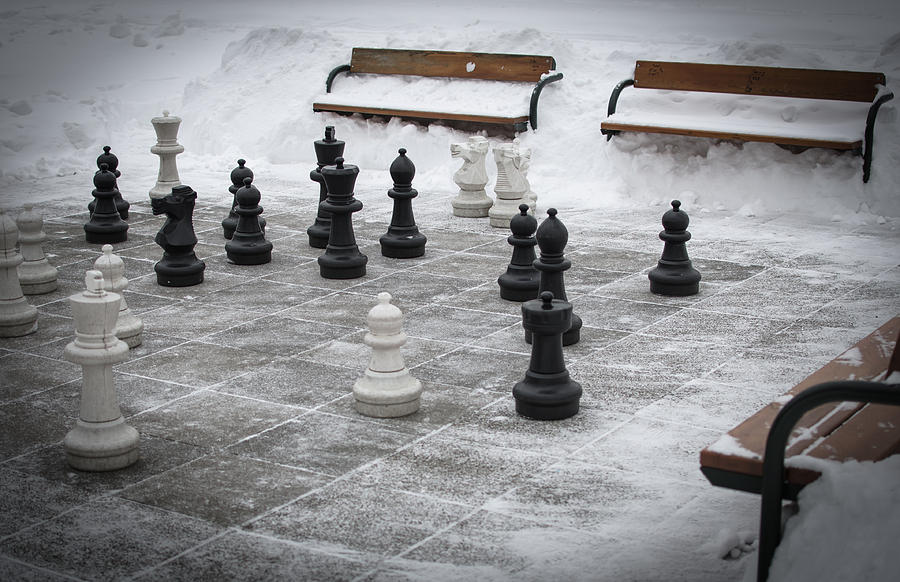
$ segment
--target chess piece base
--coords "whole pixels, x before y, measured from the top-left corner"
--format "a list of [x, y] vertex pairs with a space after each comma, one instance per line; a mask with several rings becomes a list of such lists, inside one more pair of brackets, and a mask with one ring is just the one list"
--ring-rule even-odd
[[320, 276], [329, 279], [347, 279], [363, 277], [366, 273], [367, 256], [360, 253], [353, 255], [330, 255], [326, 254], [319, 257], [317, 261], [320, 268]]
[[52, 292], [58, 288], [57, 273], [57, 269], [51, 265], [45, 259], [42, 261], [38, 261], [31, 265], [27, 262], [20, 264], [18, 270], [19, 282], [24, 295], [38, 295]]
[[514, 386], [513, 393], [516, 403], [516, 413], [537, 420], [559, 420], [573, 416], [579, 411], [579, 406], [582, 389], [579, 383], [571, 380], [567, 371], [555, 374], [545, 374], [528, 371], [525, 378]]
[[520, 276], [522, 277], [510, 276], [507, 272], [498, 278], [498, 283], [500, 287], [500, 298], [510, 301], [522, 302], [538, 298], [539, 287], [539, 272], [534, 271], [532, 276]]
[[256, 265], [265, 264], [271, 262], [273, 246], [271, 242], [263, 240], [261, 243], [245, 243], [239, 244], [233, 237], [231, 241], [226, 244], [226, 251], [227, 259], [231, 262], [238, 265]]
[[154, 269], [157, 274], [157, 281], [160, 286], [179, 287], [192, 286], [202, 283], [204, 279], [205, 264], [194, 257], [194, 262], [181, 265], [166, 265], [161, 261], [155, 264]]
[[404, 416], [415, 413], [419, 409], [422, 390], [421, 382], [410, 375], [407, 368], [393, 372], [378, 372], [367, 369], [364, 376], [360, 377], [356, 382], [353, 389], [356, 410], [362, 415], [378, 418], [392, 418]]
[[86, 224], [84, 228], [85, 232], [85, 241], [92, 244], [113, 244], [127, 241], [127, 224], [125, 229], [120, 231], [97, 231], [91, 228], [89, 230], [90, 224]]
[[110, 471], [126, 467], [136, 462], [139, 457], [138, 443], [140, 438], [137, 430], [125, 423], [121, 416], [114, 420], [105, 422], [88, 422], [78, 419], [75, 426], [65, 437], [64, 444], [68, 464], [76, 469], [86, 471]]
[[490, 209], [494, 203], [484, 190], [476, 191], [461, 191], [458, 196], [451, 200], [451, 205], [453, 209], [453, 215], [461, 217], [472, 217], [474, 218], [487, 217]]
[[647, 274], [650, 281], [650, 289], [652, 293], [667, 296], [687, 296], [699, 293], [699, 283], [701, 279], [701, 274], [689, 264], [675, 267], [661, 264]]
[[20, 337], [35, 332], [39, 326], [37, 322], [38, 316], [37, 309], [26, 302], [23, 296], [17, 300], [9, 301], [0, 301], [0, 337]]
[[120, 312], [119, 318], [116, 323], [116, 337], [127, 344], [130, 349], [139, 346], [142, 342], [143, 322], [129, 311], [127, 316]]
[[322, 222], [317, 218], [315, 223], [308, 228], [307, 231], [310, 247], [317, 248], [323, 249], [327, 247], [330, 232], [331, 224], [330, 222], [326, 223]]
[[401, 235], [397, 236], [389, 234], [383, 235], [380, 239], [381, 251], [383, 256], [390, 258], [413, 258], [423, 256], [425, 252], [426, 237], [417, 232], [415, 234]]

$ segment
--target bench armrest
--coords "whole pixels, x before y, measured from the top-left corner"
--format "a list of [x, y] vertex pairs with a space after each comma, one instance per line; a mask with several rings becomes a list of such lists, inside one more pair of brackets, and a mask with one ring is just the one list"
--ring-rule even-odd
[[[607, 116], [611, 116], [615, 113], [619, 96], [622, 90], [627, 87], [635, 85], [634, 79], [627, 79], [618, 83], [612, 91], [608, 104]], [[601, 133], [607, 135], [607, 141], [609, 141], [613, 135], [617, 134], [619, 131], [611, 130], [603, 130], [601, 127]]]
[[836, 381], [818, 384], [803, 391], [784, 405], [772, 423], [767, 439], [763, 461], [763, 473], [757, 582], [767, 582], [770, 564], [781, 538], [781, 520], [782, 498], [786, 485], [784, 477], [785, 446], [796, 424], [806, 412], [820, 405], [837, 401], [869, 402], [883, 404], [900, 405], [900, 389], [894, 386], [872, 382], [854, 381]]
[[563, 73], [555, 73], [555, 74], [547, 76], [539, 81], [533, 90], [530, 102], [529, 120], [532, 130], [537, 129], [537, 107], [539, 98], [542, 90], [548, 84], [559, 80], [563, 78]]
[[334, 68], [329, 74], [326, 81], [326, 93], [330, 93], [333, 82], [336, 76], [342, 72], [346, 72], [351, 70], [351, 64], [345, 64]]
[[895, 95], [891, 92], [887, 92], [874, 101], [869, 109], [866, 122], [865, 135], [865, 141], [863, 159], [863, 182], [867, 183], [869, 178], [872, 158], [873, 146], [874, 122], [878, 111], [882, 104], [892, 99]]

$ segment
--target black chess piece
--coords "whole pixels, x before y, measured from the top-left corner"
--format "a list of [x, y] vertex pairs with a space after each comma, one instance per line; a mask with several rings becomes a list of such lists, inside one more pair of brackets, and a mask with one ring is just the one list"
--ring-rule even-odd
[[[564, 255], [564, 250], [568, 240], [568, 231], [562, 223], [556, 216], [558, 211], [554, 208], [549, 208], [547, 212], [548, 216], [541, 224], [536, 233], [536, 238], [540, 251], [540, 256], [533, 264], [540, 274], [539, 294], [545, 291], [551, 291], [556, 300], [567, 301], [564, 279], [564, 272], [571, 267], [571, 263]], [[571, 326], [563, 335], [563, 345], [568, 346], [577, 343], [580, 339], [580, 330], [583, 324], [581, 318], [573, 313], [571, 319]], [[525, 338], [527, 343], [531, 343], [531, 334], [526, 327]]]
[[127, 240], [128, 223], [124, 221], [116, 208], [114, 199], [117, 191], [115, 174], [109, 170], [106, 163], [102, 163], [99, 171], [94, 174], [93, 181], [95, 188], [92, 192], [96, 204], [89, 220], [84, 226], [86, 242], [90, 243], [103, 244], [114, 244]]
[[359, 171], [358, 167], [350, 164], [345, 165], [343, 157], [337, 157], [334, 165], [324, 166], [321, 171], [327, 188], [327, 197], [320, 205], [332, 215], [330, 233], [325, 253], [318, 258], [321, 277], [331, 279], [346, 279], [362, 277], [366, 272], [367, 256], [361, 253], [356, 242], [352, 222], [352, 213], [362, 210], [363, 204], [355, 198], [353, 190]]
[[167, 219], [155, 238], [155, 242], [163, 248], [164, 252], [162, 259], [154, 265], [154, 269], [157, 274], [158, 284], [163, 286], [180, 287], [196, 285], [203, 282], [205, 263], [197, 258], [194, 249], [198, 240], [194, 232], [192, 221], [192, 215], [197, 195], [190, 186], [180, 185], [172, 188], [172, 193], [162, 198], [151, 198], [152, 211], [154, 215], [166, 214]]
[[533, 264], [536, 258], [534, 248], [537, 243], [533, 235], [537, 227], [537, 221], [532, 215], [528, 214], [529, 204], [519, 204], [520, 214], [513, 216], [510, 221], [510, 228], [513, 234], [507, 238], [508, 243], [513, 246], [513, 252], [511, 260], [506, 272], [498, 277], [501, 298], [511, 301], [527, 301], [537, 298], [540, 284], [540, 272], [534, 268]]
[[541, 291], [539, 299], [527, 301], [522, 305], [523, 325], [532, 334], [533, 340], [529, 367], [523, 380], [515, 384], [513, 391], [517, 414], [538, 420], [557, 420], [570, 417], [578, 413], [582, 387], [578, 382], [571, 380], [565, 365], [563, 354], [563, 333], [572, 327], [572, 305], [566, 301], [555, 300], [552, 291]]
[[[230, 240], [233, 237], [239, 218], [237, 211], [238, 204], [236, 195], [239, 189], [243, 187], [244, 178], [249, 177], [252, 179], [254, 175], [251, 169], [245, 166], [246, 162], [244, 159], [237, 159], [238, 166], [231, 171], [230, 177], [232, 185], [227, 188], [233, 196], [231, 207], [228, 216], [222, 220], [221, 224], [223, 228], [223, 237]], [[265, 234], [266, 219], [259, 215], [258, 219], [261, 232]]]
[[345, 141], [335, 139], [335, 130], [333, 126], [326, 126], [324, 139], [315, 141], [314, 145], [317, 161], [317, 167], [310, 172], [310, 179], [319, 184], [319, 204], [317, 208], [317, 213], [314, 223], [308, 227], [307, 232], [310, 246], [316, 248], [327, 248], [331, 225], [331, 214], [321, 206], [327, 195], [327, 188], [321, 172], [323, 167], [335, 164], [335, 160], [344, 154]]
[[652, 269], [648, 274], [651, 292], [662, 295], [671, 296], [686, 296], [698, 293], [701, 274], [693, 267], [686, 248], [686, 242], [691, 239], [691, 234], [687, 230], [689, 219], [688, 215], [680, 209], [681, 202], [674, 199], [671, 203], [672, 208], [663, 215], [662, 222], [664, 230], [659, 233], [659, 238], [665, 242], [662, 255], [656, 268]]
[[410, 186], [415, 175], [415, 165], [406, 155], [407, 149], [401, 147], [398, 151], [399, 155], [390, 166], [390, 172], [395, 186], [388, 191], [388, 196], [393, 199], [393, 209], [391, 221], [387, 233], [379, 237], [382, 255], [391, 258], [412, 258], [424, 255], [427, 240], [426, 236], [420, 233], [414, 219], [412, 204], [412, 199], [418, 196], [418, 192]]
[[269, 263], [271, 259], [273, 244], [266, 240], [260, 226], [258, 218], [264, 209], [259, 205], [261, 197], [259, 190], [252, 184], [252, 177], [244, 177], [243, 186], [235, 193], [235, 198], [238, 203], [236, 211], [239, 217], [232, 239], [227, 242], [225, 247], [228, 260], [238, 265], [255, 265]]
[[[99, 155], [96, 161], [99, 172], [103, 163], [107, 164], [108, 171], [112, 172], [116, 178], [121, 177], [121, 172], [117, 169], [119, 161], [116, 155], [112, 154], [110, 146], [103, 146], [103, 153]], [[124, 199], [116, 184], [116, 192], [114, 199], [117, 210], [123, 220], [127, 220], [130, 203]], [[96, 204], [96, 200], [92, 200], [88, 206], [89, 212], [93, 214]]]

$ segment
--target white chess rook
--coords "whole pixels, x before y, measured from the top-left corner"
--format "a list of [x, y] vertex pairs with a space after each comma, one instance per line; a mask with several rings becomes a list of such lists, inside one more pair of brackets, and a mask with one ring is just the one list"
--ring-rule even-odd
[[514, 143], [506, 143], [493, 146], [493, 153], [497, 168], [497, 176], [494, 191], [496, 195], [496, 201], [489, 211], [490, 225], [494, 227], [508, 229], [511, 218], [519, 213], [518, 207], [519, 203], [528, 202], [523, 199], [528, 189], [528, 185], [519, 166], [522, 160]]
[[372, 417], [385, 418], [405, 416], [415, 412], [419, 409], [422, 386], [420, 381], [411, 376], [405, 365], [400, 348], [406, 343], [407, 337], [402, 328], [402, 311], [390, 303], [391, 297], [390, 293], [383, 292], [378, 294], [378, 303], [370, 311], [367, 317], [369, 331], [364, 338], [365, 343], [373, 349], [367, 370], [355, 383], [353, 390], [357, 411], [361, 414]]
[[19, 244], [23, 262], [18, 267], [18, 276], [22, 291], [26, 295], [35, 295], [48, 293], [58, 289], [57, 269], [49, 263], [42, 248], [42, 244], [47, 240], [47, 236], [43, 230], [43, 220], [39, 212], [36, 212], [31, 204], [25, 204], [23, 212], [18, 215], [16, 222], [19, 233]]
[[463, 165], [454, 173], [453, 178], [460, 190], [458, 195], [450, 201], [454, 215], [462, 217], [486, 217], [494, 201], [484, 192], [488, 181], [485, 165], [485, 158], [489, 148], [489, 141], [482, 136], [469, 136], [467, 143], [454, 143], [450, 145], [451, 157], [463, 159]]
[[160, 156], [160, 165], [157, 183], [149, 192], [150, 198], [162, 198], [171, 193], [173, 187], [180, 186], [181, 184], [176, 164], [176, 156], [184, 151], [184, 147], [177, 143], [177, 134], [182, 119], [176, 116], [170, 116], [168, 111], [163, 111], [163, 116], [151, 118], [151, 122], [158, 137], [157, 144], [151, 147], [150, 152]]
[[122, 259], [113, 253], [113, 245], [105, 244], [101, 249], [103, 254], [94, 263], [94, 268], [103, 274], [104, 290], [116, 293], [122, 296], [116, 326], [116, 337], [125, 342], [130, 349], [139, 346], [142, 342], [143, 321], [133, 314], [127, 304], [125, 297], [122, 293], [128, 286], [128, 279], [124, 277], [124, 263]]
[[115, 337], [115, 330], [121, 298], [118, 294], [103, 290], [103, 274], [96, 270], [88, 270], [85, 279], [86, 290], [69, 297], [75, 328], [75, 340], [67, 345], [64, 352], [64, 359], [82, 365], [83, 373], [80, 414], [75, 426], [65, 437], [64, 446], [68, 464], [77, 469], [88, 471], [108, 471], [126, 467], [137, 461], [139, 434], [134, 428], [126, 424], [119, 408], [114, 382], [112, 365], [127, 359], [129, 347]]
[[0, 207], [0, 337], [17, 337], [29, 334], [37, 330], [37, 309], [29, 304], [24, 296], [19, 282], [17, 268], [23, 261], [22, 256], [15, 250], [18, 239], [18, 231], [15, 221]]

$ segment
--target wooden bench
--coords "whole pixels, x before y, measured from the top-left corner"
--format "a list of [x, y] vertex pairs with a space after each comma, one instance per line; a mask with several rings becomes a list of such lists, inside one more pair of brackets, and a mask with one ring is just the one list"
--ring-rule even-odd
[[[601, 132], [609, 138], [622, 131], [673, 134], [701, 137], [775, 143], [797, 152], [810, 146], [852, 151], [863, 154], [863, 181], [868, 182], [872, 157], [874, 123], [879, 107], [894, 96], [884, 89], [885, 77], [884, 73], [652, 61], [636, 61], [633, 78], [622, 81], [614, 89], [608, 102], [608, 116], [601, 124]], [[796, 111], [790, 112], [783, 106], [767, 119], [725, 115], [702, 114], [679, 114], [676, 107], [667, 106], [667, 111], [656, 113], [641, 111], [616, 112], [621, 91], [630, 85], [636, 88], [688, 92], [699, 92], [844, 102], [852, 109], [859, 108], [858, 112], [837, 111], [832, 120], [823, 115], [810, 124], [797, 123]], [[796, 101], [803, 117], [803, 102]]]
[[463, 121], [484, 124], [512, 125], [516, 131], [526, 131], [529, 122], [533, 130], [537, 128], [537, 105], [542, 90], [547, 84], [563, 79], [563, 74], [554, 72], [556, 68], [555, 58], [549, 56], [391, 49], [353, 48], [350, 64], [341, 65], [331, 71], [326, 81], [326, 92], [330, 94], [335, 79], [340, 73], [420, 76], [536, 83], [532, 91], [528, 114], [511, 116], [441, 111], [424, 108], [397, 108], [324, 102], [320, 100], [312, 104], [315, 112], [357, 113], [368, 115], [393, 116], [423, 120]]
[[[900, 325], [900, 317], [895, 317], [795, 386], [777, 401], [768, 405], [700, 452], [701, 471], [713, 485], [755, 493], [761, 493], [766, 441], [775, 416], [789, 400], [813, 386], [836, 380], [872, 380], [900, 369], [900, 350], [896, 349]], [[880, 404], [865, 404], [854, 402], [840, 402], [819, 406], [803, 415], [797, 423], [785, 452], [787, 486], [783, 492], [786, 499], [795, 499], [799, 490], [819, 477], [820, 473], [802, 461], [810, 459], [877, 461], [900, 451], [900, 407]]]

